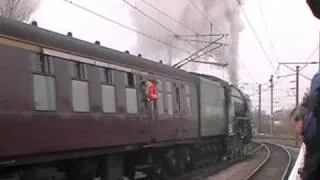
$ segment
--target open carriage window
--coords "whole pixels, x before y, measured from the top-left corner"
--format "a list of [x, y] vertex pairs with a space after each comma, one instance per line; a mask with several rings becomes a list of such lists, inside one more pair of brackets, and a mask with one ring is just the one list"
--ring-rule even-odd
[[133, 73], [129, 72], [125, 73], [125, 82], [128, 88], [129, 87], [134, 88], [135, 86], [135, 77]]
[[41, 111], [52, 111], [56, 109], [56, 96], [55, 77], [43, 75], [35, 74], [33, 76], [33, 89], [34, 97], [35, 109]]
[[89, 89], [87, 79], [88, 79], [87, 74], [87, 64], [80, 62], [76, 62], [70, 61], [71, 66], [72, 84], [71, 82], [72, 88], [72, 98], [73, 110], [76, 112], [88, 112], [90, 111], [89, 98]]
[[162, 82], [163, 81], [159, 80], [158, 79], [157, 84], [158, 97], [157, 102], [157, 110], [159, 115], [165, 114], [164, 113], [164, 102]]
[[55, 78], [53, 75], [54, 71], [54, 67], [52, 59], [48, 56], [43, 54], [40, 54], [33, 62], [34, 65], [33, 84], [34, 105], [36, 110], [43, 111], [52, 111], [56, 110], [56, 95]]
[[87, 79], [86, 75], [87, 75], [86, 69], [86, 65], [83, 63], [78, 62], [74, 62], [74, 78], [81, 79]]
[[180, 111], [181, 107], [180, 100], [180, 91], [178, 87], [175, 88], [176, 98], [176, 102], [178, 110]]
[[191, 116], [192, 114], [191, 97], [190, 86], [188, 85], [183, 86], [185, 87], [185, 91], [186, 103], [186, 110], [188, 115]]
[[101, 81], [106, 84], [115, 84], [115, 71], [113, 69], [105, 68], [100, 68], [101, 76]]
[[166, 88], [167, 102], [167, 112], [169, 115], [173, 115], [173, 100], [172, 95], [173, 97], [172, 92], [172, 83], [168, 81], [167, 80], [165, 84]]
[[46, 74], [53, 74], [54, 72], [54, 67], [53, 62], [50, 58], [49, 56], [42, 54], [40, 54], [38, 58], [36, 60], [36, 66], [35, 68], [37, 73]]
[[135, 89], [136, 83], [136, 79], [135, 75], [131, 72], [126, 72], [124, 73], [125, 77], [126, 93], [126, 101], [127, 109], [127, 113], [131, 114], [135, 114], [139, 112], [138, 111], [137, 89]]
[[112, 113], [116, 112], [116, 102], [115, 95], [116, 97], [115, 86], [115, 70], [108, 68], [100, 68], [101, 79], [102, 85], [102, 106], [103, 112], [108, 113]]

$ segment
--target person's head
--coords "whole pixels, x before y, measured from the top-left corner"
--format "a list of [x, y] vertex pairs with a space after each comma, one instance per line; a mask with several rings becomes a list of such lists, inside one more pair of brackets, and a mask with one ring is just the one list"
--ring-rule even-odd
[[302, 106], [306, 108], [308, 108], [309, 98], [309, 94], [307, 93], [305, 93], [302, 101], [301, 106]]
[[307, 113], [307, 109], [301, 106], [297, 106], [299, 107], [296, 107], [291, 111], [290, 116], [291, 117], [289, 117], [292, 124], [293, 128], [295, 132], [301, 135], [303, 131], [303, 124], [305, 117]]

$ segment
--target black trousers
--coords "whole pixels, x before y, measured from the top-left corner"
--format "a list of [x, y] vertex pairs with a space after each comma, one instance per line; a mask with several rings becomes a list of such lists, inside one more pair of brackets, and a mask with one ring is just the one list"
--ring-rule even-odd
[[301, 174], [301, 176], [302, 180], [320, 180], [320, 151], [318, 152], [317, 152], [310, 154], [307, 153], [305, 157], [304, 166], [303, 170]]

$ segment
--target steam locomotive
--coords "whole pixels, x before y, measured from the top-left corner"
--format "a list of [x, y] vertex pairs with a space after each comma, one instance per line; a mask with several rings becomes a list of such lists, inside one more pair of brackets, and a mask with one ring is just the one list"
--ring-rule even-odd
[[102, 180], [114, 180], [124, 177], [135, 180], [139, 173], [155, 178], [163, 178], [175, 176], [206, 164], [216, 164], [245, 155], [244, 148], [251, 138], [251, 105], [249, 97], [236, 87], [216, 77], [201, 74], [191, 73], [133, 55], [102, 47], [99, 42], [91, 43], [74, 38], [70, 32], [67, 36], [39, 28], [35, 22], [31, 25], [0, 17], [0, 127], [0, 180], [16, 179], [25, 180], [62, 179], [75, 180], [92, 180], [98, 177]]

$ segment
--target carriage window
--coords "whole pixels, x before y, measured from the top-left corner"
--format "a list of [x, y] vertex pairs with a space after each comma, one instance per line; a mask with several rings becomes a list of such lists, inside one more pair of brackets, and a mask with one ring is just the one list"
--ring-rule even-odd
[[185, 85], [185, 92], [187, 95], [190, 94], [190, 86], [189, 85]]
[[163, 95], [160, 91], [158, 94], [157, 105], [158, 114], [160, 115], [164, 114], [164, 108]]
[[166, 80], [165, 84], [166, 98], [167, 96], [166, 100], [167, 100], [166, 106], [167, 104], [167, 113], [170, 115], [174, 114], [173, 113], [173, 105], [172, 90], [172, 86], [171, 82], [167, 81]]
[[135, 77], [133, 73], [129, 72], [128, 71], [125, 75], [126, 85], [129, 87], [134, 87], [135, 85]]
[[180, 104], [180, 92], [179, 88], [175, 88], [176, 94], [176, 102], [178, 109], [179, 111], [181, 107]]
[[157, 86], [158, 94], [158, 98], [156, 102], [157, 104], [157, 110], [159, 115], [163, 115], [164, 113], [164, 96], [162, 92], [163, 91], [163, 87], [162, 82], [161, 80], [157, 80]]
[[75, 112], [88, 112], [89, 110], [89, 101], [88, 86], [88, 82], [75, 80], [72, 80], [72, 96], [73, 108]]
[[115, 87], [110, 85], [102, 85], [102, 100], [103, 112], [108, 113], [116, 112], [115, 94]]
[[101, 68], [101, 72], [100, 70], [101, 74], [102, 82], [106, 83], [107, 84], [114, 84], [115, 82], [114, 74], [114, 70], [107, 68]]
[[40, 75], [33, 74], [33, 86], [34, 98], [35, 108], [36, 110], [45, 111], [52, 111], [56, 109], [56, 95], [55, 82], [55, 78], [50, 76]]
[[51, 76], [54, 72], [53, 66], [53, 62], [50, 58], [50, 57], [46, 55], [40, 54], [33, 62], [34, 72], [40, 74], [34, 74], [33, 77], [33, 85], [34, 105], [36, 110], [43, 111], [52, 111], [56, 110], [56, 96], [55, 77]]
[[166, 87], [166, 91], [168, 92], [172, 92], [172, 87], [171, 82], [166, 81], [166, 85], [165, 83]]
[[173, 115], [173, 106], [172, 102], [173, 98], [172, 100], [172, 94], [167, 94], [167, 105], [168, 111], [167, 111], [169, 115]]
[[126, 99], [127, 113], [134, 114], [134, 113], [138, 113], [138, 105], [137, 94], [137, 90], [135, 88], [135, 83], [136, 85], [135, 79], [135, 75], [133, 73], [129, 72], [125, 72], [124, 75], [125, 79], [126, 91]]
[[138, 109], [137, 105], [138, 107], [137, 100], [137, 93], [136, 89], [130, 88], [126, 88], [126, 97], [127, 101], [126, 102], [127, 108], [127, 112], [132, 114], [133, 113], [138, 113]]
[[162, 85], [162, 81], [160, 80], [158, 80], [157, 83], [157, 89], [158, 91], [162, 91], [163, 89]]
[[74, 73], [73, 71], [74, 75], [73, 73], [74, 78], [81, 79], [83, 80], [87, 78], [86, 65], [83, 63], [78, 62], [74, 62], [73, 65]]
[[186, 103], [185, 101], [186, 105], [185, 106], [187, 115], [191, 116], [192, 114], [191, 98], [190, 86], [188, 85], [183, 86], [185, 87], [185, 97]]
[[191, 115], [192, 114], [191, 109], [191, 100], [189, 96], [187, 96], [186, 99], [186, 107], [187, 109], [186, 110], [188, 115]]
[[38, 59], [36, 59], [36, 72], [44, 74], [53, 74], [53, 64], [52, 60], [50, 60], [49, 56], [45, 55], [42, 55], [42, 53]]

